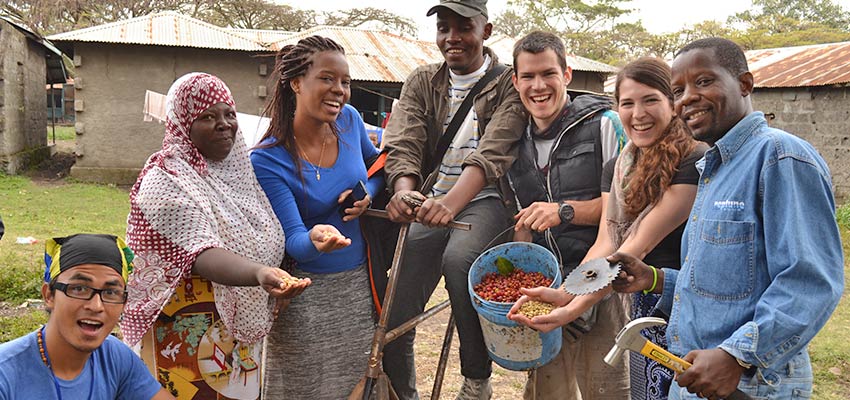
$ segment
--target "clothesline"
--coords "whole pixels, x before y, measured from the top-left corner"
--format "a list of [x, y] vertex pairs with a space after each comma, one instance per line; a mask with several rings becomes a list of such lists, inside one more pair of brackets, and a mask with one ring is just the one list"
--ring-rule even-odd
[[371, 90], [361, 86], [357, 86], [354, 88], [360, 90], [391, 100], [397, 100], [397, 98], [388, 95], [375, 91]]

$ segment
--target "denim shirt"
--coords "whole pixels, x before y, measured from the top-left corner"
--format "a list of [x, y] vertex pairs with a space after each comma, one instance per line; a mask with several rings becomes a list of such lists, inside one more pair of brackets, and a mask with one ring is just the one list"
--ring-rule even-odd
[[801, 352], [826, 322], [840, 299], [844, 282], [842, 245], [836, 221], [830, 173], [826, 164], [810, 144], [786, 132], [769, 127], [761, 112], [754, 112], [743, 119], [715, 144], [696, 165], [701, 174], [696, 197], [682, 240], [682, 266], [680, 271], [665, 268], [664, 291], [657, 308], [670, 317], [667, 335], [670, 350], [679, 356], [698, 349], [721, 348], [737, 358], [754, 366], [769, 385], [778, 385], [792, 358]]

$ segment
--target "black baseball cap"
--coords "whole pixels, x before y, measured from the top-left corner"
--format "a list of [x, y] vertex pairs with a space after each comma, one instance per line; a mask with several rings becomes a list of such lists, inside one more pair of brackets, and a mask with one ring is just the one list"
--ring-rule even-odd
[[471, 18], [480, 14], [487, 18], [488, 18], [488, 14], [486, 6], [487, 0], [440, 0], [440, 4], [429, 9], [426, 16], [430, 16], [438, 12], [439, 8], [446, 8], [466, 18]]

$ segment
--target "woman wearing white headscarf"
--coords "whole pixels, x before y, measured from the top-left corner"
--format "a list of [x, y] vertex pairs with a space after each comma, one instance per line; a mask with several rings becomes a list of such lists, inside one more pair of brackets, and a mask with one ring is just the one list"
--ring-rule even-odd
[[310, 282], [306, 280], [295, 283], [288, 274], [278, 268], [284, 256], [284, 238], [278, 221], [255, 177], [236, 118], [235, 104], [228, 88], [221, 80], [209, 74], [193, 73], [179, 78], [168, 91], [166, 130], [162, 149], [149, 158], [130, 194], [131, 210], [128, 219], [127, 240], [136, 255], [136, 268], [130, 278], [130, 297], [124, 313], [122, 331], [125, 342], [134, 346], [142, 339], [142, 356], [164, 385], [178, 398], [217, 398], [219, 393], [229, 398], [253, 399], [259, 397], [260, 340], [269, 332], [274, 316], [274, 298], [289, 298], [299, 294]]

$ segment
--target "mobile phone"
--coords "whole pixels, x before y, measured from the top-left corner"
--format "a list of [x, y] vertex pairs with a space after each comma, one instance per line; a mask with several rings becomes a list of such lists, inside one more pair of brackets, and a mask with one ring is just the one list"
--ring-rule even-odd
[[349, 194], [344, 200], [340, 206], [339, 211], [341, 217], [346, 216], [345, 210], [354, 207], [354, 202], [364, 199], [368, 194], [368, 192], [365, 184], [362, 180], [358, 180], [358, 181], [352, 189], [352, 190]]

